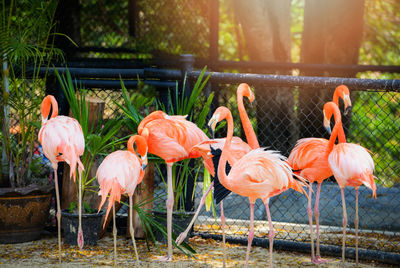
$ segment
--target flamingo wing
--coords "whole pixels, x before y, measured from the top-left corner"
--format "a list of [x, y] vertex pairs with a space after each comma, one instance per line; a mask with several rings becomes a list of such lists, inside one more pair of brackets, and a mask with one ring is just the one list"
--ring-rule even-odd
[[71, 177], [72, 175], [75, 181], [75, 171], [77, 164], [82, 171], [84, 168], [79, 158], [83, 153], [85, 144], [82, 130], [80, 124], [75, 119], [64, 116], [58, 116], [51, 119], [42, 126], [39, 135], [39, 141], [42, 145], [44, 154], [54, 164], [60, 161], [66, 161], [70, 166]]
[[329, 166], [328, 161], [328, 155], [327, 151], [328, 145], [328, 140], [320, 138], [305, 138], [299, 140], [294, 148], [291, 152], [287, 160], [288, 164], [291, 166], [295, 173], [306, 178], [310, 182], [316, 181], [321, 182], [328, 177], [332, 176], [332, 172]]
[[190, 156], [191, 148], [200, 142], [209, 139], [196, 125], [191, 122], [180, 119], [176, 120], [168, 119], [156, 119], [146, 124], [145, 128], [148, 128], [148, 146], [149, 152], [159, 156], [169, 162], [175, 162], [190, 157], [198, 157], [201, 155]]
[[238, 161], [232, 168], [228, 176], [229, 180], [229, 189], [240, 195], [247, 196], [255, 201], [258, 198], [265, 199], [280, 193], [290, 188], [300, 192], [305, 193], [304, 189], [302, 187], [305, 185], [303, 180], [299, 181], [295, 180], [290, 166], [284, 161], [286, 158], [276, 151], [268, 150], [264, 150], [264, 148], [260, 148], [251, 151]]
[[349, 143], [341, 143], [336, 145], [335, 145], [332, 151], [329, 155], [328, 160], [329, 164], [340, 187], [351, 186], [358, 187], [363, 184], [372, 190], [375, 197], [376, 195], [376, 187], [373, 175], [374, 167], [374, 163], [372, 158], [367, 149], [357, 144]]
[[99, 209], [101, 208], [105, 201], [107, 196], [110, 195], [108, 209], [107, 207], [106, 218], [113, 204], [116, 201], [120, 201], [121, 194], [125, 194], [132, 195], [138, 183], [140, 183], [143, 176], [141, 176], [142, 170], [138, 157], [134, 154], [128, 151], [121, 151], [121, 150], [112, 153], [105, 158], [97, 170], [96, 176], [100, 186], [100, 190], [99, 193], [102, 197]]

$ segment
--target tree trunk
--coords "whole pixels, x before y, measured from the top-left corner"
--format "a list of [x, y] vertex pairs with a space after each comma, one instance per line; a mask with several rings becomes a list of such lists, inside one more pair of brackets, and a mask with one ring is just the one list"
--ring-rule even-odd
[[128, 14], [129, 30], [129, 34], [131, 37], [135, 37], [136, 35], [136, 26], [138, 18], [138, 14], [139, 10], [138, 7], [137, 0], [129, 0], [128, 3]]
[[[261, 0], [247, 0], [249, 1], [234, 0], [235, 14], [242, 27], [245, 39], [246, 47], [250, 60], [256, 61], [275, 62], [286, 62], [290, 61], [291, 36], [290, 31], [290, 0], [273, 0], [269, 1]], [[260, 146], [269, 146], [287, 155], [290, 146], [293, 142], [290, 138], [295, 130], [293, 89], [286, 87], [266, 87], [259, 84], [256, 88], [257, 110], [257, 133]]]
[[[80, 18], [80, 7], [79, 0], [70, 0], [68, 1], [59, 1], [55, 15], [54, 21], [57, 23], [56, 32], [58, 32], [66, 35], [74, 41], [77, 45], [81, 45], [81, 36], [80, 31], [81, 27]], [[63, 50], [67, 59], [75, 54], [76, 46], [71, 42], [64, 36], [55, 36], [55, 47], [59, 48]]]
[[[70, 178], [70, 168], [68, 164], [64, 162], [63, 178], [62, 185], [62, 193], [61, 208], [64, 209], [68, 208], [71, 202], [77, 201], [76, 185], [72, 178]], [[88, 117], [89, 128], [96, 128], [99, 121], [103, 117], [105, 102], [98, 98], [86, 96], [86, 101], [89, 105], [89, 119]], [[100, 202], [100, 199], [98, 195], [88, 191], [87, 190], [84, 201], [89, 204], [90, 208], [97, 208]], [[100, 164], [96, 159], [89, 172], [89, 178], [92, 178], [96, 175], [97, 169]], [[97, 180], [94, 180], [92, 184], [94, 186], [98, 186]], [[70, 115], [72, 118], [72, 114], [70, 111]]]
[[[154, 184], [154, 163], [149, 162], [145, 170], [145, 175], [141, 184], [138, 185], [136, 189], [133, 197], [133, 201], [134, 205], [142, 202], [146, 203], [140, 208], [151, 212], [153, 206]], [[136, 210], [133, 210], [133, 223], [135, 238], [145, 238], [145, 235], [142, 223], [141, 224], [140, 218]], [[128, 213], [127, 226], [127, 230], [131, 229], [130, 228], [129, 215], [129, 211]], [[130, 238], [129, 230], [125, 236]]]
[[[301, 58], [301, 62], [308, 63], [354, 64], [357, 64], [363, 33], [364, 0], [356, 0], [352, 1], [340, 0], [329, 1], [311, 0], [306, 0], [305, 4], [304, 19], [304, 28], [302, 37]], [[312, 89], [303, 88], [299, 90], [299, 101], [298, 118], [301, 123], [300, 128], [300, 137], [318, 137], [327, 136], [321, 121], [321, 111], [324, 103], [332, 99], [334, 88], [316, 90]], [[322, 70], [318, 71], [303, 71], [300, 75], [319, 76], [355, 77], [356, 73], [342, 72], [327, 72]], [[344, 117], [345, 130], [349, 125], [350, 117]]]

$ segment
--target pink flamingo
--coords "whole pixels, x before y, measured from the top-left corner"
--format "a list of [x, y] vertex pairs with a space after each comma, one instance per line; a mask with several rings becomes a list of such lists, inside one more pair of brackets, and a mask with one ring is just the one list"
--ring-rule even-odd
[[85, 144], [83, 132], [81, 127], [77, 120], [66, 116], [58, 116], [58, 105], [56, 100], [52, 95], [48, 95], [43, 100], [41, 106], [42, 125], [38, 137], [43, 149], [44, 154], [50, 161], [54, 170], [54, 177], [56, 194], [57, 208], [58, 239], [59, 251], [59, 264], [61, 264], [61, 215], [60, 202], [57, 173], [57, 163], [64, 161], [70, 165], [70, 176], [76, 181], [76, 167], [78, 167], [79, 179], [79, 208], [78, 206], [79, 220], [78, 234], [77, 241], [80, 248], [84, 245], [81, 218], [81, 175], [84, 167], [79, 158], [83, 153]]
[[273, 260], [272, 255], [274, 232], [268, 204], [270, 197], [277, 195], [290, 188], [305, 194], [307, 194], [302, 187], [305, 186], [305, 180], [299, 176], [297, 176], [300, 181], [295, 180], [291, 169], [285, 161], [285, 157], [275, 151], [265, 150], [262, 148], [255, 149], [251, 151], [244, 156], [233, 165], [228, 176], [225, 172], [227, 158], [233, 134], [233, 121], [231, 112], [226, 107], [220, 106], [214, 113], [208, 124], [214, 129], [216, 124], [224, 119], [228, 121], [228, 131], [226, 140], [218, 166], [218, 176], [220, 181], [223, 186], [235, 193], [249, 198], [250, 204], [250, 229], [248, 237], [248, 245], [246, 255], [246, 266], [247, 268], [251, 245], [254, 234], [254, 206], [256, 199], [261, 198], [265, 205], [269, 222], [270, 258], [270, 266], [272, 267]]
[[[106, 220], [112, 206], [113, 210], [113, 227], [114, 249], [114, 265], [116, 265], [116, 240], [117, 232], [115, 218], [115, 201], [120, 202], [121, 194], [128, 194], [129, 198], [130, 220], [130, 232], [136, 256], [137, 261], [139, 264], [139, 259], [135, 241], [132, 217], [133, 213], [133, 204], [132, 197], [136, 187], [142, 180], [144, 175], [144, 170], [147, 164], [147, 144], [145, 139], [142, 136], [136, 135], [129, 138], [127, 145], [127, 151], [116, 151], [108, 155], [102, 162], [97, 171], [96, 176], [100, 186], [100, 190], [99, 193], [102, 197], [99, 209], [100, 210], [109, 194], [108, 206], [105, 217]], [[140, 159], [136, 154], [133, 146], [136, 141], [137, 146], [137, 150], [141, 157]]]
[[[297, 141], [296, 145], [290, 154], [287, 161], [291, 167], [295, 170], [295, 173], [303, 177], [311, 184], [314, 182], [318, 183], [314, 209], [316, 222], [316, 233], [317, 237], [316, 256], [314, 252], [314, 248], [313, 227], [312, 218], [311, 199], [312, 195], [311, 186], [309, 189], [309, 197], [307, 211], [309, 219], [311, 242], [311, 261], [316, 264], [319, 264], [325, 262], [320, 256], [319, 225], [319, 199], [322, 182], [333, 175], [331, 168], [329, 167], [327, 150], [329, 141], [327, 139], [319, 138], [304, 138]], [[351, 107], [351, 103], [349, 89], [344, 85], [336, 87], [333, 97], [334, 103], [338, 106], [339, 97], [343, 99], [345, 107], [345, 114]], [[345, 142], [344, 133], [339, 134], [339, 142]]]
[[146, 139], [149, 152], [163, 158], [167, 165], [167, 183], [168, 195], [166, 203], [167, 211], [168, 255], [159, 260], [168, 261], [172, 260], [172, 212], [174, 200], [172, 181], [172, 164], [183, 159], [200, 157], [200, 152], [192, 151], [192, 147], [199, 143], [208, 139], [204, 132], [193, 123], [186, 120], [186, 116], [170, 116], [161, 111], [155, 111], [144, 118], [138, 127], [138, 133]]
[[341, 194], [343, 210], [343, 227], [342, 262], [342, 266], [344, 266], [347, 216], [344, 192], [344, 186], [351, 186], [355, 188], [356, 203], [355, 208], [355, 219], [356, 251], [356, 266], [358, 266], [358, 225], [359, 221], [358, 216], [358, 192], [359, 186], [363, 184], [373, 191], [373, 195], [376, 199], [376, 187], [373, 174], [374, 168], [374, 162], [368, 150], [357, 144], [343, 142], [336, 145], [334, 144], [337, 136], [344, 136], [341, 138], [345, 140], [340, 113], [338, 106], [332, 102], [328, 102], [323, 106], [324, 120], [324, 127], [330, 131], [330, 119], [334, 114], [335, 124], [329, 142], [327, 152], [329, 155], [328, 159], [329, 165], [341, 190]]
[[[202, 197], [198, 208], [187, 229], [179, 235], [175, 242], [179, 245], [183, 242], [194, 223], [201, 209], [205, 202], [206, 197], [214, 186], [214, 181], [216, 185], [214, 192], [214, 198], [216, 199], [216, 203], [221, 202], [221, 224], [223, 236], [223, 266], [226, 267], [225, 260], [226, 253], [225, 240], [225, 219], [223, 211], [223, 198], [231, 191], [224, 189], [227, 192], [222, 194], [217, 198], [218, 192], [220, 188], [219, 185], [218, 177], [215, 177], [215, 170], [212, 159], [213, 155], [211, 153], [211, 145], [214, 150], [218, 149], [222, 150], [225, 144], [226, 138], [216, 139], [204, 141], [192, 148], [192, 150], [199, 152], [203, 158], [203, 162], [208, 171], [214, 178], [209, 187]], [[243, 99], [244, 96], [248, 98], [251, 103], [256, 99], [248, 84], [242, 82], [237, 89], [237, 103], [240, 116], [247, 140], [249, 144], [246, 143], [238, 137], [233, 137], [231, 142], [230, 153], [228, 156], [228, 161], [231, 166], [252, 149], [259, 148], [259, 144], [256, 136], [246, 111], [244, 106]]]

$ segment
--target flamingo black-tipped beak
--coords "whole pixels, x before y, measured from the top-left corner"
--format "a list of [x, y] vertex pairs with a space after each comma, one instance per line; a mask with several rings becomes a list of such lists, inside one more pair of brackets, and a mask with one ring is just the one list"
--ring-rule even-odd
[[347, 106], [344, 110], [344, 115], [345, 115], [349, 114], [352, 110], [352, 106]]
[[211, 129], [213, 133], [214, 132], [216, 127], [216, 125], [218, 122], [219, 114], [215, 114], [217, 115], [213, 115], [213, 117], [209, 120], [208, 125]]
[[324, 127], [329, 134], [330, 136], [331, 134], [331, 127], [329, 126], [324, 126]]
[[324, 127], [327, 131], [330, 135], [331, 133], [330, 120], [328, 120], [325, 114], [325, 111], [323, 111], [324, 116], [324, 120], [323, 123]]
[[345, 94], [343, 98], [344, 102], [344, 107], [345, 107], [344, 111], [344, 115], [347, 115], [352, 109], [352, 105], [351, 101], [350, 96]]
[[143, 171], [144, 169], [145, 171], [146, 166], [147, 168], [147, 163], [142, 163], [141, 167]]

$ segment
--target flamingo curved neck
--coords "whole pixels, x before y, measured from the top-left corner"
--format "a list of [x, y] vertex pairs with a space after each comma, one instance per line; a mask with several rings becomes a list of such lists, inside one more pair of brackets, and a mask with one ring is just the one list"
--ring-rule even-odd
[[42, 124], [44, 124], [49, 119], [58, 116], [58, 104], [56, 100], [53, 95], [49, 95], [45, 97], [42, 102], [41, 108]]
[[127, 144], [127, 150], [131, 152], [136, 155], [136, 153], [134, 149], [134, 144], [136, 141], [137, 151], [139, 155], [140, 153], [141, 158], [145, 157], [147, 153], [147, 143], [144, 137], [137, 135], [130, 137]]
[[231, 114], [230, 112], [224, 117], [227, 121], [228, 128], [227, 131], [227, 135], [224, 147], [223, 148], [218, 167], [218, 177], [222, 185], [227, 188], [226, 185], [228, 184], [228, 180], [226, 172], [226, 166], [227, 158], [233, 135], [233, 119]]
[[336, 106], [333, 109], [334, 112], [333, 112], [335, 120], [335, 125], [333, 129], [329, 140], [328, 147], [328, 153], [330, 153], [333, 149], [335, 142], [335, 141], [338, 136], [339, 140], [339, 143], [344, 143], [347, 141], [346, 140], [343, 128], [342, 123], [341, 117], [339, 109], [336, 104]]
[[252, 125], [250, 121], [243, 102], [243, 90], [239, 89], [237, 95], [237, 101], [239, 113], [241, 121], [246, 137], [247, 141], [249, 145], [252, 149], [258, 148], [260, 147], [255, 133]]

